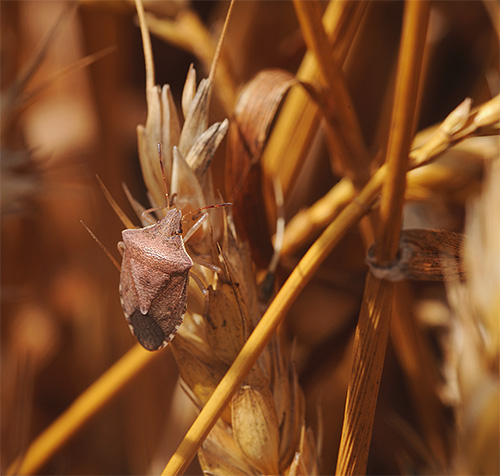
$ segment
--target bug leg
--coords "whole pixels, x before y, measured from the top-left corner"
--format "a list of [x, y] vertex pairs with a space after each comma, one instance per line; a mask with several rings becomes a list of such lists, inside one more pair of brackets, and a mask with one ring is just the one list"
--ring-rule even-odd
[[258, 286], [259, 290], [259, 302], [268, 304], [273, 294], [274, 290], [276, 271], [279, 263], [284, 237], [285, 222], [284, 211], [284, 201], [283, 192], [279, 181], [273, 179], [274, 193], [277, 211], [276, 230], [273, 246], [274, 250], [272, 257], [267, 270], [266, 274]]
[[197, 275], [192, 272], [189, 275], [198, 286], [203, 294], [204, 298], [204, 315], [207, 315], [209, 307], [209, 294], [208, 290], [202, 281]]
[[165, 205], [157, 207], [153, 207], [145, 210], [142, 212], [141, 216], [150, 223], [152, 224], [157, 223], [157, 220], [151, 217], [150, 215], [155, 212], [166, 208], [168, 209], [169, 207], [168, 201]]
[[208, 262], [198, 257], [194, 256], [191, 256], [192, 260], [196, 263], [206, 268], [207, 268], [216, 273], [221, 273], [222, 269], [218, 266]]
[[194, 234], [204, 223], [208, 218], [208, 214], [207, 213], [203, 213], [202, 215], [194, 224], [189, 230], [184, 237], [184, 242], [187, 242]]

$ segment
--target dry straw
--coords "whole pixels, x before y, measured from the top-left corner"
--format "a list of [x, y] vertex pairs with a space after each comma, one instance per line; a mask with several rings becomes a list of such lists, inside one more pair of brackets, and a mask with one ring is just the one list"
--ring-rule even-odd
[[[424, 50], [429, 10], [429, 3], [411, 1], [406, 4], [405, 9], [390, 133], [385, 163], [387, 167], [387, 180], [383, 186], [377, 237], [376, 257], [382, 264], [394, 260], [398, 251], [405, 186], [405, 178], [409, 162], [408, 157], [418, 106], [417, 102], [419, 83]], [[354, 343], [354, 361], [348, 389], [340, 449], [337, 464], [337, 474], [360, 474], [365, 473], [379, 386], [381, 378], [394, 297], [395, 285], [387, 281], [377, 279], [369, 272], [365, 286], [365, 292]]]

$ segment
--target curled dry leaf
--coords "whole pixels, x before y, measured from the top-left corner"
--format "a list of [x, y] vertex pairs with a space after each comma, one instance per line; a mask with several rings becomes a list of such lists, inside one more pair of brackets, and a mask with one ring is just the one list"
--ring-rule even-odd
[[463, 234], [442, 230], [409, 229], [401, 231], [400, 240], [400, 252], [396, 261], [387, 265], [380, 266], [375, 262], [374, 245], [368, 250], [367, 261], [373, 274], [378, 278], [393, 281], [399, 281], [404, 279], [438, 281], [464, 279], [465, 273], [463, 267], [462, 251], [463, 247]]
[[264, 201], [263, 179], [260, 160], [270, 129], [273, 120], [283, 97], [295, 80], [288, 72], [275, 69], [262, 71], [245, 86], [240, 95], [231, 124], [229, 137], [226, 172], [226, 190], [233, 205], [233, 212], [236, 222], [244, 237], [250, 244], [254, 261], [261, 267], [267, 267], [273, 251], [270, 239], [271, 235], [265, 211], [266, 207]]

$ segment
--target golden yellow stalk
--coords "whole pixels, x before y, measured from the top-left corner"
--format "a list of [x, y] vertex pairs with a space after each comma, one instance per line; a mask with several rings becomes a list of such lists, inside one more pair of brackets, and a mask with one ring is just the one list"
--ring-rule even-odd
[[388, 179], [384, 184], [380, 210], [379, 245], [376, 252], [378, 260], [383, 263], [392, 259], [396, 256], [399, 245], [399, 234], [401, 226], [404, 201], [405, 179], [408, 166], [408, 158], [418, 107], [417, 100], [423, 54], [425, 45], [427, 25], [429, 12], [429, 4], [425, 1], [419, 2], [409, 1], [405, 9], [401, 49], [399, 57], [398, 72], [391, 126], [386, 159], [388, 166]]
[[136, 376], [149, 364], [162, 354], [160, 352], [154, 353], [145, 350], [137, 343], [135, 346], [80, 395], [64, 413], [60, 416], [31, 443], [24, 455], [16, 459], [7, 469], [7, 474], [29, 475], [36, 472], [66, 443], [75, 435], [90, 418], [108, 403]]
[[[311, 100], [305, 91], [300, 88], [296, 88], [291, 91], [284, 104], [263, 155], [263, 162], [265, 174], [271, 181], [275, 177], [279, 177], [285, 198], [287, 197], [310, 147], [311, 143], [317, 132], [320, 119], [318, 108]], [[323, 23], [332, 45], [332, 53], [339, 65], [343, 63], [353, 36], [358, 26], [362, 15], [367, 5], [365, 1], [353, 2], [334, 1], [329, 3], [323, 17]], [[318, 65], [313, 53], [309, 51], [305, 56], [296, 76], [298, 80], [308, 82], [316, 80], [319, 73]]]
[[374, 200], [383, 181], [386, 167], [382, 167], [373, 177], [356, 198], [336, 218], [310, 248], [293, 271], [276, 296], [248, 339], [224, 377], [216, 388], [162, 473], [164, 475], [171, 475], [182, 474], [195, 455], [199, 447], [250, 370], [295, 300], [314, 274], [318, 267], [348, 230], [366, 213], [367, 208]]
[[353, 180], [357, 184], [365, 185], [369, 177], [369, 162], [370, 158], [366, 149], [360, 127], [348, 89], [339, 64], [333, 54], [330, 42], [321, 20], [321, 11], [319, 3], [315, 1], [304, 2], [299, 0], [294, 0], [294, 5], [302, 32], [309, 51], [314, 52], [322, 82], [326, 86], [326, 90], [318, 103], [321, 107], [328, 125], [328, 131], [332, 144], [333, 152], [336, 157], [343, 165], [343, 169]]
[[[460, 144], [460, 142], [474, 135], [480, 134], [480, 127], [492, 127], [500, 121], [500, 95], [483, 104], [474, 110], [470, 111], [470, 100], [466, 99], [438, 126], [433, 126], [418, 133], [412, 145], [413, 149], [409, 154], [411, 171], [407, 175], [407, 190], [408, 198], [417, 199], [423, 199], [427, 197], [432, 189], [453, 186], [454, 182], [468, 182], [470, 177], [468, 169], [457, 169], [461, 164], [455, 161], [448, 165], [428, 165], [430, 161], [436, 159], [453, 146], [458, 150], [468, 151], [467, 143]], [[309, 208], [299, 211], [287, 225], [282, 250], [283, 255], [291, 254], [318, 234], [355, 195], [355, 189], [350, 179], [345, 177], [332, 187], [330, 191]]]
[[[370, 273], [366, 280], [364, 297], [354, 341], [354, 359], [346, 402], [336, 474], [363, 474], [366, 468], [379, 386], [383, 367], [393, 301], [394, 283], [378, 280]], [[381, 219], [378, 235], [379, 239], [376, 250], [376, 257], [384, 263], [394, 259], [398, 250], [402, 210], [404, 201], [405, 179], [408, 163], [408, 156], [414, 125], [419, 83], [430, 4], [426, 1], [410, 1], [405, 6], [402, 36], [399, 56], [396, 88], [392, 116], [392, 125], [389, 139], [386, 159], [388, 179], [384, 183], [382, 198]]]

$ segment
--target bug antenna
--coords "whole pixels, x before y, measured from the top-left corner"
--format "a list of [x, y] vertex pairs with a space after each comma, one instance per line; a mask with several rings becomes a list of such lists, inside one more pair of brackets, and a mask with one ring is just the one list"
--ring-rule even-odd
[[121, 268], [119, 264], [109, 251], [97, 237], [83, 221], [84, 220], [80, 220], [80, 222], [87, 231], [108, 257], [116, 268], [121, 272]]
[[[125, 213], [113, 198], [111, 194], [106, 187], [98, 175], [95, 176], [103, 193], [108, 202], [124, 225], [125, 227], [130, 228], [135, 228], [135, 226]], [[135, 205], [131, 202], [133, 207]]]
[[157, 144], [158, 148], [158, 151], [160, 167], [163, 181], [165, 190], [165, 195], [167, 206], [168, 207], [170, 207], [168, 191], [168, 187], [166, 178], [165, 173], [163, 161], [162, 146], [161, 142]]
[[211, 205], [193, 210], [183, 215], [183, 220], [190, 215], [198, 212], [202, 210], [210, 209], [215, 208], [224, 207], [228, 207], [234, 205], [231, 203], [219, 203], [221, 204], [217, 204]]

